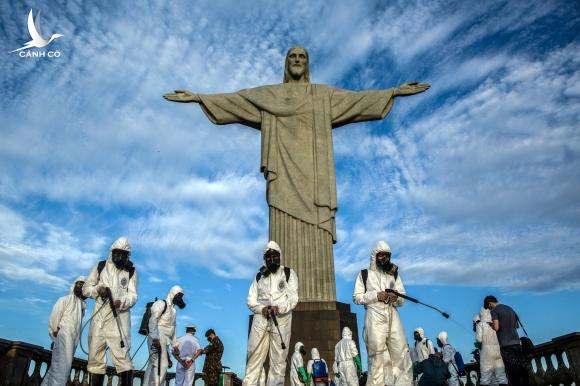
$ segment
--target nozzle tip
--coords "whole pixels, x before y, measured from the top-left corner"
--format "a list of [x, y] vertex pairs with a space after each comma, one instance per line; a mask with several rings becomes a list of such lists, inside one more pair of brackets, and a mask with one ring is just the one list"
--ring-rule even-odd
[[442, 312], [442, 315], [447, 319], [449, 319], [450, 315], [447, 313], [446, 312]]

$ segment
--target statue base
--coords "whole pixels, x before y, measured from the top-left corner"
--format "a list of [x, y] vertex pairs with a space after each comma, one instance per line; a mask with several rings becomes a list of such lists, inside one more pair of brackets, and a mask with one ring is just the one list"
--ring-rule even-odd
[[[302, 342], [305, 346], [307, 353], [304, 360], [305, 366], [310, 358], [310, 352], [313, 347], [317, 348], [321, 356], [327, 363], [329, 375], [333, 377], [332, 364], [334, 360], [334, 349], [336, 344], [342, 337], [342, 331], [343, 327], [349, 327], [353, 334], [353, 338], [360, 353], [360, 347], [358, 339], [358, 327], [356, 314], [350, 311], [350, 304], [338, 302], [300, 302], [293, 311], [292, 322], [291, 342], [289, 348], [289, 361], [294, 351], [294, 346], [296, 342]], [[285, 385], [289, 385], [289, 374], [290, 366], [287, 366], [286, 373]]]
[[[360, 348], [358, 336], [358, 327], [356, 314], [350, 311], [350, 304], [338, 302], [299, 302], [297, 306], [293, 311], [291, 337], [289, 348], [285, 379], [285, 386], [291, 385], [289, 376], [291, 357], [294, 352], [294, 347], [297, 342], [302, 342], [307, 350], [307, 354], [304, 358], [304, 363], [305, 367], [310, 357], [312, 348], [316, 346], [321, 356], [327, 363], [330, 378], [334, 376], [332, 369], [332, 365], [334, 360], [334, 349], [336, 344], [342, 337], [342, 331], [343, 327], [350, 327], [353, 337], [360, 354]], [[264, 369], [267, 375], [269, 367], [269, 358], [265, 358]], [[251, 327], [253, 315], [249, 316], [248, 335]]]

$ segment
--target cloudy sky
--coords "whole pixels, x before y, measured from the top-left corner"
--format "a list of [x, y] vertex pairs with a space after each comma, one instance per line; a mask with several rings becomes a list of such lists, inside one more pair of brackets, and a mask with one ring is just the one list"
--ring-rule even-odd
[[[432, 339], [443, 328], [468, 359], [472, 346], [471, 319], [489, 292], [517, 309], [536, 343], [578, 330], [580, 281], [580, 9], [575, 1], [478, 1], [318, 2], [151, 1], [147, 2], [15, 1], [0, 2], [0, 97], [0, 323], [1, 337], [49, 346], [45, 328], [52, 305], [78, 274], [87, 274], [119, 235], [129, 236], [139, 277], [139, 301], [132, 314], [136, 324], [147, 300], [164, 296], [174, 282], [184, 285], [188, 306], [179, 317], [180, 332], [187, 322], [216, 329], [226, 345], [224, 363], [243, 375], [247, 328], [246, 292], [260, 262], [260, 252], [267, 241], [267, 211], [264, 179], [259, 173], [260, 132], [239, 125], [212, 126], [196, 105], [169, 104], [160, 95], [182, 88], [209, 94], [281, 82], [285, 51], [294, 44], [304, 45], [311, 54], [311, 81], [354, 90], [388, 88], [414, 79], [432, 84], [427, 94], [398, 100], [386, 121], [346, 126], [334, 131], [339, 200], [338, 241], [334, 250], [339, 301], [350, 302], [356, 272], [368, 265], [368, 255], [377, 239], [389, 241], [409, 293], [449, 311], [453, 319], [447, 322], [425, 308], [409, 304], [401, 310], [409, 338], [414, 327], [423, 326]], [[60, 58], [23, 58], [13, 51], [29, 40], [26, 24], [29, 10], [40, 11], [42, 34], [64, 34], [43, 51], [60, 51]], [[145, 355], [136, 355], [135, 367], [143, 366]], [[353, 305], [362, 327], [362, 310]]]

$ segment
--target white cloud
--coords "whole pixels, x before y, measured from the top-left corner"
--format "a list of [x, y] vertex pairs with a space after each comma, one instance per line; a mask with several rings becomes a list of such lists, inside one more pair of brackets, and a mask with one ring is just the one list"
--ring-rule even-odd
[[223, 306], [214, 303], [206, 302], [202, 302], [203, 305], [213, 310], [220, 311], [218, 310], [223, 310]]
[[[44, 222], [39, 223], [26, 219], [15, 211], [0, 205], [0, 215], [2, 220], [10, 220], [14, 227], [4, 226], [0, 231], [0, 275], [10, 280], [19, 281], [29, 281], [60, 289], [67, 288], [78, 275], [88, 273], [91, 266], [96, 260], [98, 255], [90, 251], [85, 250], [80, 239], [76, 238], [68, 231], [56, 225]], [[103, 240], [98, 237], [91, 237], [87, 243], [90, 247], [101, 246]]]
[[[267, 234], [267, 209], [264, 200], [264, 182], [258, 171], [260, 138], [257, 131], [239, 126], [218, 127], [209, 124], [196, 105], [167, 104], [160, 94], [180, 87], [202, 92], [221, 92], [280, 81], [286, 48], [299, 43], [310, 49], [314, 81], [355, 84], [356, 88], [377, 87], [404, 77], [424, 76], [434, 87], [426, 94], [397, 102], [391, 117], [381, 125], [395, 128], [391, 134], [376, 135], [376, 125], [359, 125], [335, 131], [340, 201], [337, 270], [346, 275], [357, 270], [376, 238], [385, 237], [424, 262], [429, 244], [441, 248], [431, 252], [446, 256], [455, 242], [464, 255], [452, 255], [457, 261], [476, 258], [470, 248], [494, 241], [503, 246], [511, 240], [533, 243], [533, 233], [517, 233], [522, 226], [544, 234], [547, 229], [576, 238], [578, 226], [578, 134], [577, 130], [578, 46], [563, 47], [542, 58], [527, 56], [524, 48], [532, 46], [529, 31], [539, 19], [566, 11], [555, 2], [508, 3], [497, 1], [482, 7], [434, 2], [362, 3], [355, 7], [345, 1], [315, 4], [311, 2], [235, 4], [228, 1], [117, 6], [114, 13], [108, 6], [73, 2], [45, 14], [47, 23], [66, 35], [59, 43], [66, 57], [42, 66], [10, 56], [0, 57], [3, 69], [2, 124], [0, 194], [0, 260], [5, 263], [0, 273], [11, 280], [33, 279], [51, 286], [64, 286], [73, 269], [88, 269], [105, 249], [113, 232], [127, 233], [139, 252], [136, 256], [150, 283], [178, 279], [181, 266], [206, 268], [219, 277], [251, 277]], [[25, 13], [6, 5], [0, 17], [10, 40], [20, 41], [25, 32]], [[492, 36], [516, 33], [529, 44], [518, 49], [514, 39], [503, 46], [476, 46]], [[568, 261], [563, 252], [572, 242], [549, 252]], [[459, 274], [450, 276], [450, 282], [462, 282]], [[489, 232], [498, 225], [502, 232]]]
[[436, 109], [429, 115], [398, 131], [390, 138], [372, 136], [369, 131], [359, 130], [363, 138], [350, 155], [345, 144], [340, 145], [349, 161], [361, 157], [354, 165], [360, 172], [350, 174], [341, 189], [343, 207], [362, 208], [370, 202], [376, 203], [374, 210], [361, 216], [338, 217], [342, 241], [337, 248], [337, 272], [349, 279], [362, 267], [368, 264], [367, 252], [378, 239], [385, 238], [397, 246], [403, 269], [411, 283], [430, 284], [493, 285], [515, 290], [530, 289], [542, 291], [580, 287], [577, 247], [580, 182], [580, 136], [577, 129], [577, 101], [565, 95], [566, 88], [557, 85], [578, 84], [578, 73], [572, 70], [580, 64], [577, 45], [571, 45], [555, 51], [540, 60], [518, 57], [507, 60], [490, 58], [492, 64], [485, 80], [471, 92]]
[[50, 301], [46, 299], [37, 298], [33, 297], [26, 297], [28, 298], [24, 298], [21, 300], [32, 305], [37, 304], [46, 304], [50, 303]]

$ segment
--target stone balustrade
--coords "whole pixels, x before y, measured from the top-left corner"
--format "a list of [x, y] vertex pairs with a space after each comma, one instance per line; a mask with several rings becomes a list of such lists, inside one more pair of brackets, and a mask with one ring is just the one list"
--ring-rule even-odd
[[[530, 356], [530, 386], [555, 386], [562, 385], [567, 386], [576, 385], [580, 386], [580, 331], [554, 338], [550, 341], [536, 345], [534, 354]], [[0, 338], [0, 386], [39, 386], [51, 360], [51, 351], [39, 346], [23, 342], [5, 340]], [[87, 360], [75, 358], [72, 365], [71, 375], [66, 386], [88, 386], [88, 374], [86, 370]], [[476, 362], [466, 363], [466, 386], [478, 386], [479, 370]], [[234, 373], [225, 372], [224, 386], [241, 386], [241, 381]], [[106, 386], [112, 386], [117, 384], [116, 375], [114, 367], [107, 367]], [[142, 385], [144, 371], [134, 371], [134, 385]], [[176, 374], [168, 371], [166, 385], [170, 385]], [[203, 378], [203, 374], [196, 372], [196, 379]]]
[[[567, 386], [576, 385], [580, 385], [580, 332], [577, 332], [569, 334], [551, 339], [551, 341], [537, 344], [533, 354], [529, 356], [530, 386], [557, 386], [562, 385]], [[479, 371], [478, 364], [474, 362], [466, 363], [466, 386], [474, 386], [479, 385]]]
[[[43, 348], [43, 347], [23, 342], [6, 340], [0, 338], [0, 386], [37, 386], [41, 384], [44, 375], [50, 365], [52, 352]], [[88, 386], [89, 380], [88, 374], [86, 371], [87, 361], [79, 358], [74, 358], [72, 365], [71, 374], [68, 382], [66, 386]], [[224, 386], [241, 386], [241, 381], [234, 373], [226, 372], [225, 375]], [[113, 367], [109, 366], [106, 371], [107, 376], [105, 382], [106, 386], [112, 386], [118, 384], [116, 373]], [[144, 375], [144, 371], [134, 371], [133, 386], [142, 385]], [[174, 384], [175, 373], [169, 371], [166, 376], [166, 386]], [[195, 379], [203, 378], [203, 373], [196, 373]]]

